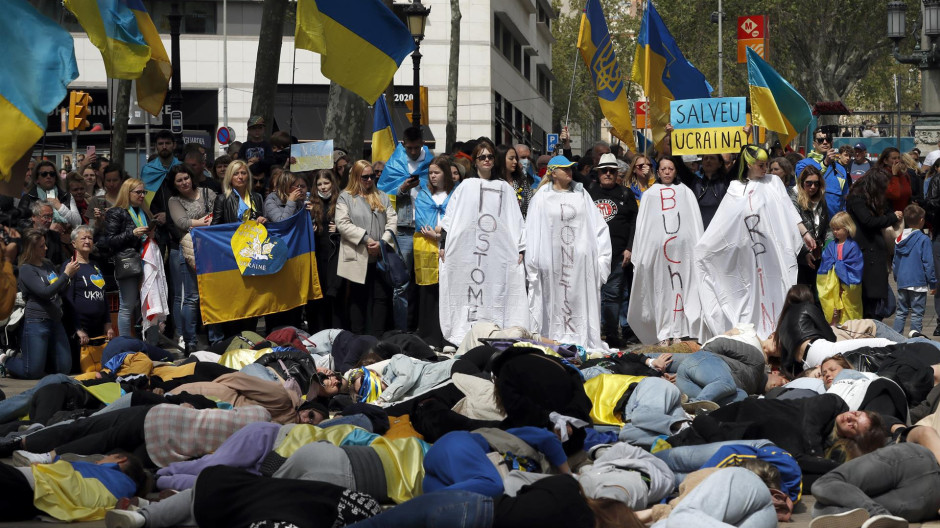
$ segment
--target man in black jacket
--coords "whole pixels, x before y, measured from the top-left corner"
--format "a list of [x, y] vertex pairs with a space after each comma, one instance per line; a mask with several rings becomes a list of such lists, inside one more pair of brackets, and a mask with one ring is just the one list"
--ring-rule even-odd
[[602, 332], [608, 345], [615, 348], [623, 348], [626, 339], [636, 339], [624, 320], [623, 336], [620, 336], [620, 313], [625, 313], [626, 309], [621, 310], [621, 304], [625, 305], [629, 299], [630, 260], [638, 210], [634, 196], [622, 186], [616, 183], [618, 167], [617, 161], [613, 154], [606, 153], [601, 156], [597, 168], [598, 182], [589, 188], [589, 193], [608, 225], [612, 246], [611, 271], [606, 283], [601, 287], [601, 308]]

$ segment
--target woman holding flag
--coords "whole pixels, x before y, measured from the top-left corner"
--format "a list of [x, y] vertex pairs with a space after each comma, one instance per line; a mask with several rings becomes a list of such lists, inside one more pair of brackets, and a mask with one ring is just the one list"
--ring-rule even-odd
[[415, 208], [414, 260], [416, 282], [418, 286], [419, 306], [417, 335], [430, 345], [437, 347], [443, 347], [443, 338], [440, 325], [439, 308], [439, 241], [441, 237], [441, 223], [455, 185], [452, 176], [452, 159], [446, 155], [439, 155], [432, 160], [429, 166], [427, 186], [420, 186], [412, 189], [412, 197]]

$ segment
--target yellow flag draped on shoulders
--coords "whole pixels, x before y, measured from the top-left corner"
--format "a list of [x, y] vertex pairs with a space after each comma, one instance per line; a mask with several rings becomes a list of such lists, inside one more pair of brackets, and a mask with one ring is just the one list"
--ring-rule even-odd
[[624, 83], [624, 77], [617, 58], [599, 0], [588, 0], [582, 16], [577, 46], [588, 69], [591, 73], [599, 103], [604, 115], [611, 124], [611, 133], [622, 141], [633, 151], [637, 151], [634, 137], [628, 100]]

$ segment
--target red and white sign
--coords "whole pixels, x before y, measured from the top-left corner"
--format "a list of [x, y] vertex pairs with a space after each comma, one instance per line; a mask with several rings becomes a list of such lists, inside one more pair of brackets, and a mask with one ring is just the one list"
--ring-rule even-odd
[[636, 123], [635, 128], [640, 129], [644, 129], [649, 128], [649, 124], [647, 119], [647, 115], [649, 103], [644, 101], [636, 101], [635, 104], [635, 111]]
[[750, 16], [743, 16], [738, 18], [737, 35], [738, 39], [761, 39], [766, 38], [766, 27], [764, 15], [752, 15]]

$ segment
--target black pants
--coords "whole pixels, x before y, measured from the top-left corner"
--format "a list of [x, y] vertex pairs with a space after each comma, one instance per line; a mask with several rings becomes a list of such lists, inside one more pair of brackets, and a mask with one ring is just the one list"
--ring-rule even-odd
[[80, 409], [88, 409], [95, 410], [100, 408], [104, 405], [80, 385], [68, 383], [60, 383], [43, 386], [31, 398], [28, 412], [31, 420], [46, 425], [50, 425], [52, 417], [60, 411], [72, 411]]
[[348, 324], [344, 325], [343, 318], [343, 311], [340, 304], [335, 296], [329, 296], [325, 294], [323, 298], [310, 301], [306, 304], [307, 331], [311, 334], [317, 333], [322, 330], [333, 328], [343, 328], [348, 327]]
[[391, 296], [391, 289], [378, 277], [379, 273], [375, 263], [369, 263], [364, 284], [348, 281], [349, 287], [349, 312], [350, 332], [361, 335], [368, 333], [377, 337], [381, 336], [389, 327]]
[[435, 284], [424, 286], [417, 286], [419, 302], [418, 307], [417, 335], [429, 345], [440, 348], [444, 346], [439, 314], [439, 284]]
[[23, 438], [23, 448], [29, 452], [41, 453], [55, 450], [57, 454], [70, 453], [85, 455], [107, 453], [116, 449], [123, 449], [140, 457], [148, 467], [154, 466], [146, 454], [144, 426], [146, 416], [153, 406], [145, 405], [112, 411], [69, 423], [45, 428]]
[[0, 488], [4, 490], [0, 494], [0, 522], [28, 521], [41, 513], [33, 504], [34, 493], [27, 479], [20, 470], [0, 462]]

